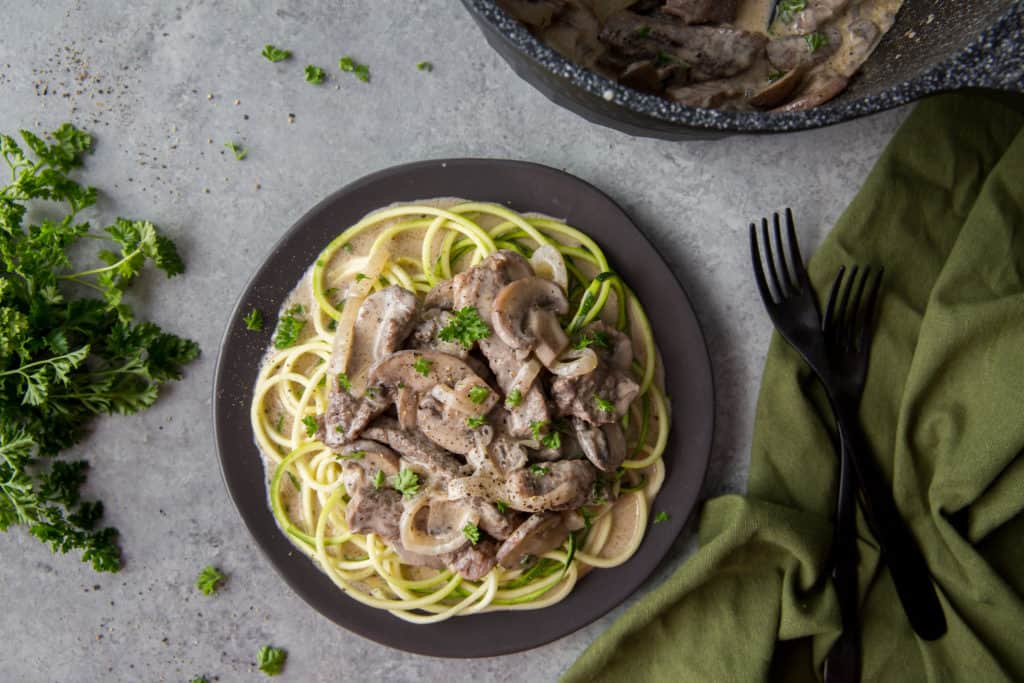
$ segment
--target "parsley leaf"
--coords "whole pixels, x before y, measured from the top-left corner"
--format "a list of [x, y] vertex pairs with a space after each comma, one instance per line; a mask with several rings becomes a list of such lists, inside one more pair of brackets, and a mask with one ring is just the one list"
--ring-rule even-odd
[[406, 497], [413, 497], [419, 492], [419, 476], [414, 472], [406, 468], [401, 468], [399, 472], [392, 477], [392, 484], [393, 488], [401, 493]]
[[263, 317], [261, 313], [258, 309], [253, 308], [243, 319], [243, 321], [247, 329], [251, 331], [261, 331], [263, 328]]
[[275, 676], [281, 673], [287, 657], [287, 652], [282, 649], [269, 646], [262, 646], [259, 650], [257, 656], [257, 662], [259, 670], [263, 672], [268, 676]]
[[550, 474], [550, 467], [544, 466], [537, 464], [533, 464], [535, 465], [531, 465], [529, 469], [533, 476], [538, 477], [544, 476]]
[[216, 567], [209, 565], [202, 569], [196, 581], [197, 588], [205, 595], [210, 595], [216, 591], [219, 583], [222, 583], [226, 578]]
[[433, 64], [428, 61], [422, 61], [416, 64], [416, 68], [421, 71], [432, 72], [433, 70]]
[[486, 421], [484, 417], [480, 416], [473, 416], [466, 418], [466, 425], [471, 428], [474, 429], [478, 428], [484, 425]]
[[540, 440], [541, 445], [545, 448], [552, 449], [558, 449], [561, 445], [561, 441], [559, 432], [553, 431]]
[[480, 539], [480, 530], [474, 523], [467, 523], [463, 529], [463, 533], [472, 545], [476, 545]]
[[304, 74], [305, 80], [310, 83], [319, 85], [325, 80], [325, 73], [322, 68], [314, 65], [308, 65], [305, 67]]
[[494, 502], [497, 509], [500, 514], [505, 514], [507, 510], [507, 503], [499, 500]]
[[557, 430], [552, 430], [547, 434], [542, 437], [542, 432], [549, 428], [549, 423], [541, 421], [534, 421], [530, 423], [530, 428], [534, 439], [539, 441], [542, 447], [552, 449], [558, 449], [561, 445], [560, 435]]
[[655, 516], [653, 522], [655, 524], [670, 520], [670, 517], [665, 511], [659, 511]]
[[233, 153], [236, 159], [240, 161], [245, 159], [249, 150], [234, 142], [228, 142], [223, 145]]
[[505, 401], [505, 405], [510, 408], [516, 407], [520, 405], [522, 401], [522, 392], [518, 389], [513, 389], [507, 396]]
[[297, 305], [288, 309], [278, 322], [278, 326], [274, 338], [274, 346], [278, 349], [285, 349], [295, 345], [298, 341], [305, 326], [305, 319], [296, 316], [304, 314], [304, 307]]
[[806, 0], [779, 0], [776, 9], [776, 19], [784, 23], [790, 23], [794, 18], [797, 13], [805, 10], [807, 5]]
[[480, 405], [487, 399], [491, 392], [488, 388], [480, 385], [476, 385], [469, 390], [468, 397], [473, 404]]
[[476, 341], [489, 337], [492, 330], [480, 316], [476, 307], [468, 306], [454, 312], [448, 323], [438, 333], [438, 338], [447, 342], [457, 342], [465, 348], [471, 348]]
[[337, 379], [339, 388], [347, 392], [351, 392], [352, 386], [347, 374], [343, 372], [338, 374]]
[[205, 676], [200, 676], [194, 678], [190, 680], [190, 683], [210, 683], [208, 678]]
[[425, 377], [428, 376], [433, 365], [433, 361], [427, 359], [423, 357], [418, 357], [412, 366], [414, 370]]
[[809, 52], [813, 53], [829, 44], [828, 36], [825, 33], [817, 31], [804, 36]]
[[353, 73], [357, 79], [365, 83], [370, 83], [370, 71], [368, 66], [357, 62], [347, 55], [339, 59], [339, 69], [344, 72]]
[[583, 334], [574, 342], [573, 347], [576, 349], [584, 349], [592, 346], [603, 349], [607, 349], [611, 348], [610, 336], [606, 332], [600, 331], [593, 332], [587, 332]]
[[373, 480], [374, 488], [379, 489], [384, 485], [385, 481], [385, 476], [383, 470], [377, 470]]
[[614, 404], [607, 400], [603, 399], [599, 396], [595, 395], [595, 399], [598, 409], [603, 412], [608, 413], [613, 413], [615, 409]]
[[302, 421], [306, 429], [307, 436], [311, 437], [317, 432], [318, 428], [318, 424], [315, 418], [308, 415], [303, 417]]
[[262, 56], [271, 62], [276, 63], [290, 58], [292, 54], [290, 50], [280, 49], [270, 44], [266, 44], [261, 53]]

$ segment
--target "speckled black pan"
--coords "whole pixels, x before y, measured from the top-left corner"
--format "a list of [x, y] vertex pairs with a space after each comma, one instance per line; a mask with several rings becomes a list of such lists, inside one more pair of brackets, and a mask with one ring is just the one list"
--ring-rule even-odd
[[934, 93], [963, 89], [982, 88], [1024, 93], [1024, 2], [1020, 0], [906, 0], [895, 25], [842, 96], [817, 109], [796, 113], [732, 112], [690, 107], [614, 83], [569, 61], [537, 40], [520, 24], [495, 5], [494, 0], [463, 0], [491, 45], [519, 75], [553, 101], [592, 121], [634, 135], [676, 140], [720, 137], [734, 133], [764, 133], [802, 130], [829, 125], [888, 109]]
[[[709, 459], [714, 414], [712, 377], [707, 350], [698, 322], [682, 287], [649, 242], [612, 200], [589, 184], [563, 172], [533, 164], [501, 160], [457, 159], [416, 163], [391, 168], [360, 179], [322, 201], [298, 221], [276, 245], [242, 293], [228, 325], [218, 357], [213, 403], [215, 436], [225, 483], [249, 531], [285, 581], [305, 600], [334, 622], [369, 639], [403, 650], [442, 657], [483, 657], [529, 649], [566, 635], [590, 623], [623, 601], [643, 583], [666, 553], [694, 507]], [[298, 549], [278, 529], [268, 504], [263, 466], [250, 429], [249, 408], [260, 360], [273, 332], [272, 315], [323, 247], [342, 230], [372, 210], [396, 202], [448, 196], [503, 203], [519, 211], [536, 211], [566, 220], [593, 236], [645, 306], [664, 359], [668, 392], [673, 404], [671, 437], [665, 454], [666, 480], [653, 508], [670, 513], [669, 521], [651, 526], [637, 554], [621, 567], [589, 573], [563, 602], [543, 610], [496, 613], [459, 617], [434, 625], [414, 625], [350, 599]], [[241, 318], [255, 306], [271, 320], [260, 333], [246, 330]]]

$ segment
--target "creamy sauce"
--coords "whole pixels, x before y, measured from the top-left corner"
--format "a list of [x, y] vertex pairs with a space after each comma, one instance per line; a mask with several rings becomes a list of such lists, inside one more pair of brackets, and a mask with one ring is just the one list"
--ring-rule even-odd
[[[345, 298], [354, 284], [354, 274], [365, 265], [366, 257], [377, 238], [397, 221], [408, 220], [409, 215], [383, 223], [357, 235], [350, 241], [351, 250], [339, 249], [327, 264], [325, 282], [336, 290], [334, 303]], [[606, 514], [612, 515], [613, 524], [606, 541], [598, 554], [602, 557], [613, 557], [625, 550], [636, 533], [638, 496], [623, 495]], [[279, 318], [296, 306], [302, 306], [306, 323], [297, 343], [302, 344], [318, 337], [311, 318], [319, 314], [326, 323], [329, 319], [321, 313], [312, 292], [312, 264], [287, 298], [279, 313]], [[406, 258], [420, 262], [424, 229], [401, 232], [389, 241], [390, 261]], [[372, 341], [361, 337], [357, 329], [347, 369], [354, 386], [362, 381], [372, 361]], [[308, 518], [300, 491], [289, 482], [281, 485], [281, 502], [288, 514], [307, 533], [311, 533], [316, 520]], [[292, 417], [279, 397], [274, 391], [264, 403], [264, 411], [269, 423], [276, 424], [280, 419], [285, 433], [291, 433]], [[339, 547], [329, 548], [329, 554], [351, 560], [364, 558], [362, 549], [349, 543]], [[618, 303], [612, 290], [600, 317], [611, 325], [615, 322]], [[420, 200], [411, 203], [445, 209], [467, 201], [454, 198]], [[435, 571], [426, 567], [405, 567], [406, 577], [415, 579], [432, 576]], [[597, 268], [577, 259], [576, 264], [586, 277], [593, 278], [598, 274]], [[486, 216], [474, 220], [486, 230], [502, 222], [498, 217]], [[267, 453], [263, 453], [267, 484], [272, 477], [276, 463]], [[471, 256], [466, 255], [452, 265], [453, 275], [470, 267]], [[649, 499], [657, 492], [651, 486], [655, 465], [638, 471], [647, 476]], [[296, 371], [305, 374], [320, 364], [312, 359], [295, 365]], [[659, 358], [655, 378], [656, 385], [664, 389], [663, 369]], [[652, 410], [648, 434], [657, 434], [658, 420]], [[640, 329], [635, 320], [630, 331], [632, 339], [639, 339]], [[262, 360], [265, 366], [277, 352], [272, 346]], [[431, 262], [439, 256], [442, 242], [440, 238], [435, 240], [435, 250]], [[340, 533], [341, 528], [328, 523], [327, 536]], [[643, 354], [643, 346], [634, 344], [634, 354]], [[562, 237], [564, 244], [578, 246], [578, 242]], [[537, 214], [521, 214], [526, 217], [548, 217]], [[362, 588], [367, 591], [373, 588], [365, 583]]]

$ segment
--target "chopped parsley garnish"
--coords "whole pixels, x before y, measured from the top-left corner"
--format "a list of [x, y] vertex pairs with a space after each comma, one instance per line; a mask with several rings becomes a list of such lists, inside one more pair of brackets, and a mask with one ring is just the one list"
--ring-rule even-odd
[[768, 82], [773, 83], [784, 77], [788, 72], [781, 70], [773, 70], [768, 73]]
[[596, 331], [592, 332], [585, 332], [577, 339], [573, 345], [574, 349], [584, 349], [592, 346], [603, 349], [607, 349], [611, 348], [610, 336], [605, 331]]
[[532, 421], [530, 424], [530, 428], [533, 436], [535, 440], [540, 440], [542, 432], [542, 430], [546, 427], [547, 423], [542, 421]]
[[377, 389], [373, 387], [368, 387], [365, 391], [365, 395], [371, 399], [377, 397]]
[[653, 521], [654, 525], [655, 524], [670, 520], [670, 516], [666, 512], [662, 511], [656, 514]]
[[370, 82], [370, 71], [368, 66], [355, 61], [350, 56], [346, 56], [339, 59], [339, 69], [344, 72], [353, 73], [357, 79], [365, 83]]
[[480, 427], [484, 425], [486, 421], [484, 417], [480, 416], [471, 416], [466, 419], [466, 423], [469, 428], [475, 429]]
[[614, 412], [614, 404], [611, 402], [600, 397], [595, 395], [595, 399], [597, 406], [599, 410], [606, 413], [610, 413]]
[[304, 72], [305, 80], [310, 83], [315, 84], [321, 84], [324, 80], [325, 74], [322, 68], [314, 65], [306, 65]]
[[345, 431], [343, 426], [339, 424], [335, 426], [335, 431], [338, 433], [344, 435]]
[[373, 480], [374, 488], [379, 490], [384, 484], [386, 479], [383, 470], [377, 470]]
[[204, 676], [199, 676], [201, 677], [196, 677], [191, 679], [189, 683], [210, 683], [208, 678]]
[[268, 676], [276, 676], [281, 673], [287, 657], [286, 651], [282, 649], [269, 646], [262, 646], [259, 650], [257, 656], [257, 662], [259, 670], [263, 672]]
[[480, 316], [476, 307], [468, 306], [454, 312], [448, 323], [438, 333], [438, 338], [447, 342], [457, 342], [465, 348], [471, 348], [476, 341], [489, 337], [492, 330]]
[[544, 448], [551, 449], [558, 449], [561, 445], [560, 434], [556, 431], [552, 431], [551, 433], [541, 439], [540, 443]]
[[276, 63], [290, 58], [292, 54], [290, 50], [282, 49], [276, 47], [270, 44], [265, 45], [261, 54], [265, 58], [271, 62]]
[[471, 388], [468, 394], [470, 401], [476, 405], [480, 405], [487, 399], [491, 392], [488, 388], [478, 385]]
[[650, 36], [651, 32], [651, 26], [644, 25], [639, 27], [635, 31], [635, 35], [640, 38], [646, 38]]
[[236, 159], [240, 161], [246, 158], [249, 150], [234, 142], [228, 142], [223, 145], [233, 153]]
[[480, 530], [474, 523], [467, 523], [463, 529], [463, 533], [473, 546], [479, 542], [480, 536]]
[[306, 434], [311, 437], [315, 434], [318, 428], [318, 424], [315, 418], [308, 415], [303, 417], [302, 421], [305, 426], [306, 430]]
[[412, 366], [414, 370], [425, 377], [428, 376], [433, 365], [433, 362], [423, 357], [418, 357]]
[[784, 23], [788, 23], [793, 20], [795, 14], [806, 9], [806, 0], [779, 0], [776, 9], [776, 18]]
[[433, 64], [428, 61], [422, 61], [416, 64], [416, 68], [421, 71], [431, 72], [433, 69]]
[[537, 464], [533, 464], [535, 465], [531, 465], [529, 469], [533, 476], [538, 477], [544, 476], [550, 474], [550, 467], [544, 466]]
[[499, 500], [494, 503], [497, 509], [500, 514], [505, 514], [507, 510], [507, 503]]
[[297, 316], [304, 314], [304, 307], [301, 305], [296, 305], [288, 309], [279, 321], [277, 330], [274, 339], [274, 346], [279, 349], [283, 349], [288, 348], [296, 344], [305, 325], [305, 320]]
[[351, 392], [352, 386], [350, 381], [346, 373], [343, 372], [338, 374], [337, 379], [339, 388], [347, 392]]
[[366, 454], [366, 450], [357, 450], [345, 453], [336, 454], [336, 458], [340, 460], [359, 460], [364, 458]]
[[419, 492], [419, 478], [417, 474], [411, 470], [403, 467], [392, 479], [392, 484], [393, 488], [401, 493], [406, 497], [413, 497]]
[[196, 587], [205, 595], [212, 595], [217, 589], [219, 583], [223, 582], [226, 578], [216, 567], [209, 565], [202, 569], [196, 581]]
[[263, 328], [263, 317], [261, 313], [258, 309], [253, 308], [250, 313], [243, 317], [243, 321], [247, 329], [251, 331], [261, 331]]
[[513, 389], [507, 396], [505, 402], [505, 406], [512, 408], [516, 407], [520, 405], [522, 401], [522, 392], [518, 389]]
[[345, 243], [341, 248], [347, 253], [351, 254], [352, 253], [353, 253], [354, 248], [352, 244], [350, 243]]
[[813, 53], [829, 44], [828, 36], [825, 33], [816, 31], [803, 37], [804, 38], [810, 52]]
[[356, 273], [355, 278], [355, 282], [360, 282], [366, 279], [368, 279], [368, 276], [362, 273]]

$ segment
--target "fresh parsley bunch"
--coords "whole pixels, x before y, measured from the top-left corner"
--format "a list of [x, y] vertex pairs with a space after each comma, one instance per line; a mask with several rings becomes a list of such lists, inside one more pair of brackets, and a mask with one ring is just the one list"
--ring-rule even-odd
[[[19, 524], [57, 553], [80, 549], [96, 571], [116, 571], [121, 567], [115, 528], [95, 528], [104, 508], [99, 501], [81, 501], [79, 491], [86, 477], [87, 462], [57, 460], [58, 453], [80, 441], [92, 417], [105, 413], [132, 414], [153, 404], [163, 383], [180, 378], [183, 366], [199, 354], [197, 343], [165, 332], [152, 322], [135, 323], [131, 308], [121, 300], [125, 291], [148, 262], [172, 276], [182, 273], [185, 268], [174, 244], [148, 222], [121, 219], [97, 232], [76, 217], [96, 200], [96, 189], [80, 185], [68, 176], [92, 145], [91, 136], [66, 123], [51, 134], [51, 144], [29, 131], [21, 131], [21, 138], [34, 160], [12, 136], [0, 135], [0, 156], [10, 169], [11, 181], [0, 187], [0, 532]], [[103, 244], [96, 268], [76, 269], [68, 252], [85, 240]], [[35, 224], [27, 220], [29, 203], [43, 199], [68, 207], [64, 218], [43, 217]], [[77, 296], [88, 291], [97, 296]]]

